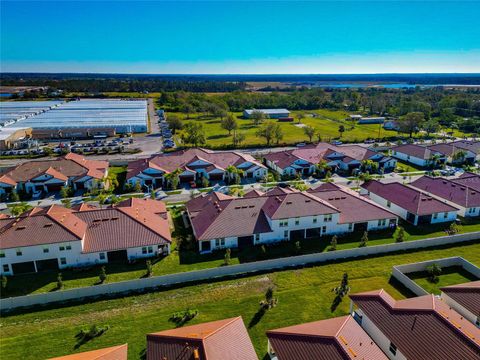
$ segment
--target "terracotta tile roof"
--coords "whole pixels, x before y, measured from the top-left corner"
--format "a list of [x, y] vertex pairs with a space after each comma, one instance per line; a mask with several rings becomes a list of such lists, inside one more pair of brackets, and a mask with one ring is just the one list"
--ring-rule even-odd
[[301, 360], [305, 359], [326, 360], [364, 359], [373, 360], [379, 360], [388, 359], [386, 356], [354, 319], [352, 316], [343, 316], [335, 318], [307, 323], [274, 330], [267, 331], [267, 336], [274, 350], [278, 360]]
[[16, 186], [17, 184], [17, 182], [13, 180], [13, 179], [6, 175], [2, 175], [1, 177], [0, 175], [0, 183], [7, 184], [7, 185]]
[[429, 160], [433, 154], [436, 154], [441, 155], [439, 152], [433, 151], [428, 148], [427, 147], [414, 144], [403, 144], [405, 145], [401, 145], [393, 147], [392, 150], [398, 152], [418, 158], [426, 160]]
[[440, 288], [440, 290], [463, 307], [476, 316], [480, 316], [480, 281], [474, 281], [472, 282]]
[[466, 150], [468, 150], [476, 154], [480, 154], [480, 141], [472, 141], [464, 140], [460, 140], [452, 143], [453, 144], [457, 147]]
[[397, 182], [385, 184], [375, 180], [371, 180], [361, 185], [361, 187], [395, 204], [411, 213], [421, 216], [422, 215], [429, 215], [434, 213], [454, 211], [458, 209], [434, 198], [422, 192], [421, 191]]
[[[215, 168], [224, 170], [230, 165], [237, 166], [245, 162], [250, 162], [260, 167], [266, 167], [248, 154], [232, 151], [226, 151], [218, 152], [200, 148], [189, 149], [165, 154], [157, 155], [147, 160], [143, 160], [135, 162], [129, 163], [128, 170], [127, 179], [137, 175], [140, 172], [149, 167], [155, 168], [167, 173], [173, 172], [177, 169], [188, 169], [188, 165], [197, 160], [202, 160], [215, 166]], [[190, 168], [193, 172], [195, 170]]]
[[53, 160], [31, 161], [20, 164], [5, 174], [15, 182], [26, 182], [47, 172], [51, 175], [60, 178], [58, 174], [62, 174], [61, 179], [74, 178], [79, 178], [87, 175], [97, 179], [102, 179], [105, 175], [108, 165], [108, 161], [99, 161], [87, 160], [81, 156], [73, 153], [70, 153], [62, 157]]
[[332, 205], [340, 211], [340, 223], [350, 223], [363, 222], [382, 219], [396, 219], [397, 215], [380, 206], [368, 198], [360, 195], [356, 192], [348, 188], [331, 183], [324, 183], [317, 187], [308, 191], [315, 196], [322, 199]]
[[85, 203], [79, 203], [81, 204], [73, 205], [71, 208], [72, 210], [80, 212], [83, 211], [97, 210], [101, 210], [101, 209], [93, 205]]
[[462, 207], [476, 207], [480, 206], [480, 192], [476, 190], [460, 184], [458, 182], [438, 177], [434, 178], [429, 176], [423, 176], [409, 184], [412, 186], [458, 205]]
[[320, 144], [306, 146], [299, 149], [289, 150], [277, 152], [273, 152], [264, 156], [265, 159], [274, 163], [282, 169], [292, 165], [297, 160], [302, 159], [312, 164], [316, 164], [320, 162], [320, 160], [330, 160], [329, 158], [332, 154], [337, 153], [341, 154], [341, 158], [347, 163], [354, 160], [359, 161], [365, 160], [371, 158], [376, 153], [362, 146], [354, 145], [337, 146], [326, 143], [318, 143]]
[[127, 360], [128, 344], [124, 344], [122, 345], [116, 346], [90, 351], [68, 355], [49, 359], [52, 360]]
[[165, 204], [149, 199], [136, 199], [131, 201], [124, 201], [116, 207], [104, 209], [83, 205], [70, 209], [55, 205], [45, 208], [36, 207], [16, 218], [0, 219], [0, 249], [11, 248], [83, 240], [83, 252], [109, 251], [151, 245], [162, 245], [171, 242], [171, 237]]
[[49, 167], [49, 168], [42, 172], [37, 175], [38, 176], [45, 174], [52, 176], [53, 178], [65, 181], [68, 180], [68, 177], [51, 167]]
[[241, 317], [227, 319], [177, 328], [171, 330], [167, 330], [147, 335], [147, 359], [164, 359], [187, 360], [197, 359], [194, 354], [198, 354], [198, 360], [258, 360], [258, 359], [244, 324]]
[[433, 295], [427, 295], [420, 297], [396, 301], [384, 291], [382, 291], [351, 295], [352, 300], [358, 307], [397, 348], [406, 358], [419, 360], [446, 359], [479, 360], [480, 356], [480, 330], [453, 310], [443, 301]]
[[73, 211], [56, 205], [53, 205], [45, 209], [39, 208], [35, 208], [23, 214], [16, 218], [0, 219], [0, 249], [13, 248], [73, 241], [79, 241], [84, 238], [87, 226], [88, 225], [75, 215]]

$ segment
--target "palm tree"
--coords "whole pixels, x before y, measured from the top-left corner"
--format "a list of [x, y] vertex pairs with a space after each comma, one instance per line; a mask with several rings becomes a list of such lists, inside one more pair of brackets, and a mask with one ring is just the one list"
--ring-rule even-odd
[[229, 165], [225, 170], [225, 172], [227, 176], [226, 181], [227, 179], [227, 183], [231, 183], [230, 182], [235, 176], [238, 170], [237, 168], [232, 165]]
[[322, 176], [327, 171], [328, 167], [328, 165], [326, 161], [322, 159], [316, 165], [316, 169], [318, 174], [319, 172]]

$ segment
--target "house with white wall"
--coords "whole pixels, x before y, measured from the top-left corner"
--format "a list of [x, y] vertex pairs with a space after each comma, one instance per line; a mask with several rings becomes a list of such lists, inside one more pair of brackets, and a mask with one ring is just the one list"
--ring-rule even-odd
[[250, 155], [233, 151], [218, 152], [200, 148], [194, 148], [166, 154], [156, 155], [149, 159], [142, 159], [130, 162], [128, 165], [127, 176], [126, 180], [129, 184], [134, 185], [139, 182], [141, 186], [152, 186], [156, 188], [166, 185], [166, 181], [165, 177], [172, 172], [178, 171], [180, 183], [186, 184], [205, 178], [211, 182], [224, 181], [229, 177], [233, 179], [234, 174], [228, 174], [227, 167], [232, 166], [239, 171], [244, 179], [263, 179], [267, 174], [267, 168], [262, 164]]
[[46, 208], [36, 207], [17, 217], [0, 218], [0, 268], [1, 274], [9, 275], [49, 270], [87, 266], [115, 261], [127, 262], [135, 259], [170, 253], [171, 238], [165, 205], [161, 202], [153, 200], [132, 198], [124, 201], [115, 206], [104, 209], [88, 206], [80, 206], [69, 209], [55, 204]]
[[294, 189], [277, 187], [265, 193], [255, 190], [250, 191], [243, 197], [239, 198], [215, 192], [197, 197], [186, 204], [186, 208], [199, 249], [203, 253], [225, 248], [234, 248], [292, 240], [315, 239], [325, 235], [342, 234], [357, 231], [373, 231], [391, 228], [397, 224], [397, 216], [391, 212], [350, 190], [334, 184], [325, 184], [317, 188], [302, 192]]
[[423, 296], [400, 300], [396, 300], [382, 289], [369, 292], [350, 295], [351, 303], [351, 313], [358, 323], [385, 354], [392, 360], [429, 359], [447, 359], [478, 360], [480, 352], [480, 344], [477, 340], [480, 336], [480, 330], [450, 307], [446, 302], [432, 294]]
[[459, 209], [424, 192], [412, 187], [397, 182], [389, 183], [382, 183], [376, 180], [372, 180], [361, 184], [362, 192], [368, 195], [370, 199], [407, 221], [414, 225], [442, 223], [447, 222], [452, 222], [456, 220]]
[[446, 163], [455, 165], [470, 164], [474, 164], [476, 160], [476, 153], [468, 149], [457, 147], [455, 142], [451, 143], [441, 143], [433, 145], [427, 147], [431, 150], [440, 153], [445, 159]]
[[[457, 182], [456, 179], [449, 179], [438, 177], [423, 176], [409, 184], [409, 185], [418, 189], [435, 198], [459, 209], [458, 214], [463, 217], [476, 217], [480, 216], [480, 192], [475, 189]], [[474, 175], [480, 179], [479, 175], [474, 174]]]
[[445, 156], [441, 153], [424, 146], [413, 144], [405, 144], [403, 145], [396, 146], [391, 149], [391, 156], [395, 158], [414, 165], [422, 167], [428, 167], [434, 165], [435, 161], [439, 165], [445, 162], [446, 160]]

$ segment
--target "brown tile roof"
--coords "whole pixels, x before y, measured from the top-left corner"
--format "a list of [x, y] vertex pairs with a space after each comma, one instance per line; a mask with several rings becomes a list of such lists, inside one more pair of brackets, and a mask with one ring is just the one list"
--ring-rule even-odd
[[256, 197], [264, 195], [264, 192], [261, 191], [256, 189], [252, 189], [252, 190], [246, 192], [243, 197], [245, 198]]
[[13, 180], [13, 179], [6, 175], [2, 175], [1, 177], [0, 175], [0, 183], [7, 184], [12, 186], [16, 186], [17, 184], [17, 182]]
[[419, 189], [437, 196], [460, 206], [468, 208], [471, 207], [476, 207], [480, 206], [480, 192], [460, 184], [454, 180], [453, 181], [443, 178], [438, 177], [434, 178], [429, 176], [423, 176], [409, 184]]
[[322, 360], [331, 360], [360, 359], [379, 360], [388, 359], [386, 356], [354, 319], [352, 316], [343, 316], [335, 318], [296, 325], [279, 329], [267, 331], [267, 336], [274, 350], [278, 360], [305, 360], [309, 359]]
[[340, 223], [350, 223], [363, 222], [382, 219], [396, 219], [397, 215], [380, 206], [368, 198], [361, 196], [356, 192], [348, 188], [331, 183], [324, 183], [317, 187], [308, 191], [315, 196], [322, 199], [332, 205], [340, 211]]
[[117, 207], [102, 209], [84, 205], [69, 209], [57, 205], [53, 205], [47, 208], [34, 208], [16, 218], [0, 219], [0, 249], [74, 241], [84, 239], [83, 252], [109, 251], [128, 248], [169, 243], [171, 239], [166, 209], [164, 204], [150, 199], [137, 199], [135, 200], [122, 202]]
[[47, 172], [56, 177], [60, 178], [58, 174], [62, 174], [62, 179], [66, 180], [66, 178], [79, 178], [87, 175], [97, 179], [102, 179], [105, 175], [105, 173], [108, 168], [108, 161], [98, 161], [88, 160], [77, 154], [70, 153], [62, 157], [53, 160], [31, 161], [23, 163], [6, 173], [7, 176], [16, 182], [26, 182]]
[[458, 209], [434, 198], [418, 190], [400, 183], [396, 182], [385, 184], [375, 180], [371, 180], [361, 185], [362, 188], [385, 199], [414, 214], [421, 216], [441, 212], [450, 212]]
[[402, 153], [418, 158], [426, 160], [429, 160], [434, 153], [441, 155], [440, 153], [433, 151], [428, 148], [427, 147], [414, 144], [403, 144], [405, 145], [401, 145], [393, 147], [392, 150], [398, 152]]
[[375, 325], [397, 348], [406, 358], [419, 360], [444, 359], [478, 360], [480, 356], [480, 330], [453, 310], [443, 301], [433, 295], [427, 295], [415, 298], [396, 301], [384, 291], [380, 291], [351, 295], [350, 298]]
[[232, 151], [226, 151], [218, 152], [200, 148], [193, 148], [191, 149], [183, 150], [165, 154], [157, 155], [147, 160], [143, 160], [129, 163], [128, 168], [127, 180], [135, 175], [149, 167], [153, 167], [166, 173], [169, 173], [177, 169], [186, 169], [187, 165], [197, 160], [202, 160], [208, 163], [214, 164], [216, 168], [224, 170], [230, 165], [237, 166], [245, 162], [250, 162], [261, 167], [265, 167], [249, 154]]
[[16, 218], [0, 219], [0, 248], [3, 249], [56, 243], [72, 241], [78, 241], [84, 238], [87, 226], [87, 224], [75, 215], [73, 211], [57, 205], [53, 205], [47, 208], [35, 208], [23, 214]]
[[458, 147], [453, 143], [445, 144], [441, 143], [439, 144], [431, 145], [428, 147], [430, 150], [438, 152], [446, 156], [452, 156], [460, 151], [464, 150], [466, 150]]
[[473, 141], [463, 140], [459, 140], [452, 143], [457, 147], [466, 150], [468, 150], [476, 154], [480, 154], [480, 141]]
[[462, 185], [467, 186], [473, 190], [479, 191], [480, 193], [480, 175], [475, 173], [465, 172], [460, 177], [450, 180], [458, 184]]
[[440, 290], [447, 295], [452, 299], [476, 316], [480, 316], [480, 281], [474, 281], [472, 282], [440, 288]]
[[122, 345], [105, 348], [79, 353], [58, 357], [49, 359], [52, 360], [127, 360], [128, 344], [124, 344]]
[[[258, 360], [258, 359], [244, 324], [241, 317], [227, 319], [200, 324], [182, 327], [150, 334], [147, 335], [147, 359], [204, 360]], [[195, 357], [194, 353], [198, 353], [198, 358]]]

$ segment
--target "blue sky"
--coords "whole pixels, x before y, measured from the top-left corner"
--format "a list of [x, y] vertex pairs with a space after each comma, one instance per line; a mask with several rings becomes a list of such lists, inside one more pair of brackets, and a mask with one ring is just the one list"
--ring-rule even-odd
[[1, 71], [161, 73], [371, 73], [394, 72], [480, 72], [480, 1], [371, 1], [319, 1], [315, 2], [263, 1], [170, 2], [152, 1], [90, 1], [34, 2], [1, 0], [0, 49]]

